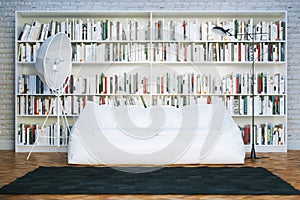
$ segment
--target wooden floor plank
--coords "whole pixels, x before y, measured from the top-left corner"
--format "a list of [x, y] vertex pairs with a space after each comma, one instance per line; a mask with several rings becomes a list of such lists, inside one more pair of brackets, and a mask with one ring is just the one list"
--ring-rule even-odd
[[[26, 161], [27, 153], [16, 153], [12, 151], [0, 151], [0, 187], [1, 187], [13, 181], [17, 178], [22, 176], [40, 166], [67, 166], [67, 153], [33, 153], [28, 161], [27, 159]], [[168, 195], [0, 195], [0, 199], [68, 199], [124, 199], [128, 200], [143, 199], [186, 199], [190, 200], [197, 199], [273, 199], [280, 197], [279, 196], [265, 195], [252, 196], [246, 195]], [[242, 166], [263, 167], [269, 170], [283, 179], [299, 190], [300, 190], [300, 151], [289, 151], [286, 153], [257, 153], [258, 156], [264, 156], [268, 158], [252, 160], [246, 160], [245, 165], [232, 165], [238, 167]], [[299, 196], [288, 195], [286, 196], [281, 196], [280, 199], [300, 199]], [[202, 166], [208, 166], [206, 165], [184, 165], [189, 167]], [[233, 166], [231, 165], [217, 165], [220, 166]]]

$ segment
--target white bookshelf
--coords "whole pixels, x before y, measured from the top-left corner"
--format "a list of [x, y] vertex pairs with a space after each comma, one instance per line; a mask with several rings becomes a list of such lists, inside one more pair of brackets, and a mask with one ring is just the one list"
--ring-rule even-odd
[[[43, 39], [25, 40], [19, 39], [25, 23], [31, 26], [34, 20], [42, 24], [49, 24], [53, 21], [57, 22], [57, 27], [68, 25], [65, 29], [70, 38], [72, 46], [72, 77], [76, 86], [71, 89], [71, 85], [67, 94], [62, 97], [64, 102], [70, 124], [74, 123], [82, 108], [78, 104], [87, 99], [93, 100], [102, 103], [121, 104], [134, 102], [142, 107], [141, 95], [148, 106], [169, 104], [182, 107], [184, 103], [188, 104], [211, 103], [218, 101], [224, 102], [236, 123], [242, 128], [251, 123], [251, 108], [249, 103], [241, 103], [251, 99], [250, 85], [239, 86], [236, 78], [239, 73], [249, 85], [251, 70], [251, 64], [248, 47], [252, 45], [261, 50], [260, 54], [256, 50], [255, 74], [262, 73], [265, 81], [260, 82], [256, 80], [257, 85], [262, 83], [263, 89], [255, 89], [255, 105], [260, 105], [261, 109], [255, 109], [255, 123], [259, 128], [265, 124], [270, 125], [273, 134], [276, 126], [280, 126], [282, 145], [277, 138], [269, 144], [263, 144], [262, 139], [256, 144], [256, 152], [287, 152], [287, 90], [287, 35], [286, 30], [287, 15], [286, 11], [266, 12], [225, 12], [199, 11], [179, 12], [171, 11], [167, 12], [145, 11], [136, 12], [112, 11], [103, 12], [63, 11], [16, 11], [15, 50], [16, 109], [15, 116], [15, 151], [20, 152], [30, 151], [32, 144], [20, 139], [19, 124], [40, 124], [44, 121], [46, 113], [41, 112], [46, 107], [45, 99], [52, 99], [54, 95], [47, 93], [32, 91], [21, 93], [20, 85], [25, 83], [19, 78], [36, 80], [35, 61], [34, 57], [35, 53], [27, 54], [26, 48], [33, 50], [43, 43]], [[211, 33], [211, 28], [217, 25], [235, 30], [234, 19], [238, 20], [240, 27], [246, 27], [238, 31], [245, 34], [248, 21], [254, 27], [262, 21], [262, 27], [271, 27], [274, 34], [251, 40], [243, 36], [221, 38]], [[42, 143], [35, 147], [33, 151], [66, 151], [67, 145], [65, 141], [58, 145]], [[101, 22], [101, 26], [111, 25], [107, 29], [101, 28], [103, 36], [99, 36], [97, 22]], [[57, 114], [53, 113], [49, 117], [48, 124], [55, 123]], [[285, 25], [280, 32], [276, 26], [279, 21], [283, 21]], [[32, 101], [39, 105], [39, 114], [35, 114], [36, 105]], [[250, 151], [250, 144], [245, 144], [245, 150]], [[77, 27], [82, 25], [87, 28], [82, 28], [82, 34]], [[113, 34], [103, 33], [106, 29]], [[126, 75], [126, 84], [122, 84]], [[87, 89], [87, 82], [96, 83], [90, 84]], [[100, 88], [101, 79], [104, 86]], [[27, 107], [19, 102], [25, 102]], [[281, 77], [284, 81], [278, 82]], [[233, 107], [234, 101], [237, 107]], [[264, 29], [260, 31], [271, 31]], [[118, 80], [118, 85], [114, 84]], [[83, 35], [82, 39], [78, 36]]]

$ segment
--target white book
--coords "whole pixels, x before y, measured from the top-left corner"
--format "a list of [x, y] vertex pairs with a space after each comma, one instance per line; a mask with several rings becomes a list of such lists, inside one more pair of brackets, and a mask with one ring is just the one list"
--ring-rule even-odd
[[[253, 34], [253, 18], [250, 18], [248, 23], [249, 27], [248, 25], [248, 30], [247, 30], [250, 36], [251, 35]], [[249, 40], [250, 40], [250, 38], [246, 38]]]
[[112, 34], [112, 38], [110, 39], [114, 40], [118, 40], [117, 39], [118, 32], [117, 34], [118, 27], [117, 29], [118, 24], [118, 20], [116, 19], [114, 19], [112, 23], [112, 29], [111, 30]]
[[61, 32], [66, 34], [67, 32], [66, 22], [65, 21], [61, 21], [63, 22], [60, 22]]
[[237, 85], [236, 81], [237, 75], [235, 73], [232, 73], [232, 94], [237, 94], [237, 89], [236, 91]]
[[20, 39], [22, 41], [26, 41], [28, 38], [29, 33], [31, 28], [31, 25], [27, 23], [24, 23], [23, 28]]
[[92, 40], [92, 28], [93, 26], [91, 21], [88, 17], [87, 19], [87, 40], [90, 41]]
[[233, 46], [234, 50], [233, 48], [234, 61], [233, 59], [234, 62], [238, 62], [238, 44], [236, 43], [234, 43]]
[[26, 44], [22, 43], [20, 44], [19, 45], [18, 60], [20, 62], [25, 62], [26, 60], [26, 50], [25, 45]]
[[280, 109], [279, 112], [280, 110], [280, 115], [284, 115], [285, 113], [285, 104], [284, 97], [281, 97], [279, 100], [279, 105]]
[[183, 25], [183, 20], [181, 19], [177, 22], [175, 22], [175, 40], [179, 41], [182, 40], [183, 40], [183, 27], [182, 29]]
[[257, 125], [257, 129], [256, 134], [257, 132], [256, 137], [256, 145], [262, 145], [262, 129], [263, 129], [261, 125]]
[[48, 33], [48, 30], [49, 24], [42, 24], [40, 37], [39, 38], [40, 41], [44, 41], [47, 37]]
[[285, 77], [282, 75], [280, 75], [280, 79], [279, 83], [280, 81], [279, 86], [279, 94], [285, 94]]
[[36, 62], [37, 51], [39, 47], [40, 43], [35, 43], [37, 44], [33, 44], [32, 47], [32, 62]]
[[195, 62], [200, 62], [200, 46], [201, 45], [197, 44], [192, 43], [192, 61]]
[[97, 21], [96, 24], [94, 23], [93, 31], [93, 35], [92, 40], [95, 41], [101, 41], [101, 37], [102, 33], [101, 25], [100, 21]]
[[278, 40], [281, 40], [281, 42], [284, 38], [284, 34], [285, 30], [284, 29], [285, 25], [284, 27], [284, 22], [280, 20], [277, 22], [278, 32]]
[[83, 40], [83, 23], [82, 19], [78, 19], [78, 23], [77, 21], [78, 25], [77, 24], [78, 27], [78, 40], [81, 41]]
[[178, 61], [179, 62], [184, 60], [184, 52], [183, 43], [180, 43], [176, 45], [176, 61]]
[[262, 32], [261, 30], [262, 34], [261, 32], [262, 35], [261, 38], [263, 41], [267, 41], [268, 39], [269, 34], [268, 29], [268, 25], [270, 24], [264, 21], [262, 21], [261, 24]]
[[72, 103], [71, 102], [71, 96], [66, 96], [63, 101], [64, 101], [64, 111], [65, 115], [71, 115], [72, 114], [71, 107]]
[[241, 43], [241, 61], [244, 62], [246, 61], [246, 47], [245, 43]]
[[131, 39], [130, 36], [130, 30], [131, 24], [129, 19], [126, 19], [125, 25], [124, 28], [124, 33], [125, 37], [124, 35], [125, 39], [126, 40], [130, 40]]
[[80, 30], [81, 28], [80, 27], [79, 20], [75, 20], [75, 18], [73, 21], [74, 25], [73, 23], [74, 29], [74, 40], [76, 41], [80, 41], [81, 39]]
[[272, 47], [272, 52], [273, 62], [278, 62], [279, 60], [279, 50], [277, 45], [275, 44], [273, 44]]
[[39, 23], [35, 20], [33, 20], [31, 24], [30, 30], [27, 36], [26, 40], [31, 41], [35, 40], [34, 39], [34, 35], [36, 30], [36, 24]]
[[72, 107], [73, 113], [74, 115], [78, 115], [80, 110], [79, 109], [79, 103], [78, 96], [72, 96]]
[[207, 40], [212, 40], [213, 39], [212, 30], [213, 26], [211, 21], [207, 22]]
[[206, 41], [208, 36], [207, 32], [208, 26], [207, 28], [207, 24], [202, 22], [201, 25], [201, 40]]
[[28, 62], [32, 62], [32, 45], [30, 43], [26, 43], [25, 46], [25, 61]]
[[270, 33], [271, 37], [270, 40], [272, 41], [276, 41], [278, 38], [278, 27], [275, 23], [271, 22], [271, 26], [270, 24], [271, 30], [270, 29], [271, 35]]
[[[119, 40], [123, 40], [123, 27], [122, 23], [119, 23], [118, 31], [117, 35], [118, 33], [118, 38]], [[141, 34], [142, 34], [142, 33], [141, 32]]]
[[217, 45], [215, 47], [216, 59], [217, 62], [221, 61], [220, 58], [220, 47], [219, 43], [214, 43]]
[[36, 92], [36, 75], [29, 75], [29, 81], [28, 92], [26, 93], [31, 94], [35, 94]]
[[51, 21], [51, 27], [50, 34], [51, 36], [55, 35], [56, 31], [56, 22], [55, 21]]

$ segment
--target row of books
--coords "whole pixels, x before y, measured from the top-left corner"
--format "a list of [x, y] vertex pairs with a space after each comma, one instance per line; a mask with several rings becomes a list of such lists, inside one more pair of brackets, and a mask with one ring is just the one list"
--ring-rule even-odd
[[206, 61], [206, 47], [204, 44], [186, 43], [154, 43], [153, 46], [153, 58], [150, 60], [157, 61], [165, 61], [178, 62], [182, 61], [187, 62], [202, 62]]
[[[280, 73], [270, 74], [272, 73], [266, 72], [256, 72], [254, 76], [253, 86], [254, 90], [254, 94], [284, 94], [286, 93], [285, 84], [286, 78]], [[252, 88], [251, 90], [252, 79], [250, 74], [248, 73], [232, 73], [227, 75], [222, 78], [222, 83], [221, 90], [223, 94], [252, 94]]]
[[154, 96], [153, 99], [153, 105], [162, 106], [173, 106], [177, 108], [179, 108], [188, 105], [194, 105], [207, 104], [211, 104], [219, 102], [223, 102], [223, 98], [222, 97], [214, 96], [188, 96], [182, 95], [184, 96], [178, 95], [174, 96], [174, 95], [170, 96]]
[[163, 18], [154, 22], [153, 35], [155, 40], [175, 40], [179, 41], [184, 40], [207, 40], [210, 30], [207, 29], [213, 27], [208, 27], [208, 23], [212, 23], [210, 22], [200, 22], [200, 20], [196, 19], [195, 20], [189, 19], [182, 19], [174, 20], [176, 19], [171, 19], [168, 21]]
[[[98, 20], [87, 18], [84, 20], [80, 18], [64, 19], [66, 20], [60, 21], [51, 20], [47, 23], [42, 23], [34, 19], [31, 23], [25, 23], [19, 36], [19, 40], [24, 41], [42, 41], [51, 36], [59, 32], [66, 33], [71, 40], [80, 41], [125, 40], [149, 40], [151, 29], [149, 20], [141, 19], [126, 19], [122, 18], [118, 19], [106, 19]], [[207, 40], [218, 39], [218, 37], [212, 33], [212, 28], [219, 25], [225, 29], [231, 29], [233, 36], [228, 38], [231, 40], [250, 40], [253, 36], [255, 40], [272, 41], [285, 39], [285, 22], [281, 21], [263, 21], [255, 23], [251, 17], [247, 22], [235, 18], [229, 21], [221, 21], [217, 18], [216, 21], [204, 21], [199, 18], [173, 19], [168, 20], [163, 18], [154, 21], [152, 31], [153, 39], [158, 40]]]
[[[83, 110], [86, 104], [87, 100], [92, 101], [100, 105], [119, 106], [137, 105], [143, 107], [147, 107], [147, 104], [143, 96], [125, 96], [122, 95], [118, 96], [90, 96], [92, 97], [84, 96], [64, 96], [60, 99], [62, 107], [60, 107], [60, 114], [70, 116], [75, 115], [79, 115]], [[29, 115], [40, 116], [50, 115], [51, 116], [56, 116], [58, 112], [58, 107], [57, 103], [54, 98], [49, 97], [31, 96], [18, 96], [17, 99], [18, 103], [17, 110], [17, 114], [21, 116]]]
[[[51, 124], [46, 126], [42, 128], [40, 124], [34, 124], [20, 123], [18, 129], [18, 136], [17, 140], [19, 145], [35, 145], [39, 146], [43, 145], [50, 146], [64, 145], [68, 145], [69, 141], [70, 131], [72, 127], [60, 126], [56, 123]], [[60, 130], [59, 136], [58, 133], [58, 129]]]
[[208, 54], [207, 61], [224, 62], [243, 62], [255, 60], [253, 61], [257, 62], [274, 62], [285, 61], [285, 43], [261, 43], [251, 44], [242, 42], [240, 43], [221, 43], [215, 42], [213, 43], [209, 43], [208, 48]]
[[[87, 44], [81, 43], [73, 45], [72, 56], [72, 62], [116, 62], [120, 61], [125, 62], [144, 62], [152, 60], [153, 61], [167, 61], [178, 62], [182, 61], [189, 62], [202, 62], [206, 61], [206, 49], [204, 44], [176, 43], [154, 43], [152, 50], [149, 48], [149, 44], [145, 43], [91, 43]], [[19, 62], [36, 62], [36, 57], [39, 46], [40, 48], [40, 43], [20, 43], [18, 50], [18, 58], [17, 58]]]
[[[66, 80], [65, 94], [146, 94], [150, 93], [157, 94], [241, 94], [248, 95], [252, 94], [252, 79], [250, 73], [232, 73], [225, 76], [220, 80], [220, 78], [213, 77], [209, 74], [189, 73], [180, 74], [173, 72], [167, 72], [154, 76], [151, 80], [148, 76], [141, 73], [128, 73], [124, 72], [123, 74], [108, 75], [103, 73], [88, 77], [84, 77], [72, 75]], [[281, 73], [272, 74], [268, 72], [256, 72], [253, 81], [254, 94], [266, 94], [270, 95], [275, 94], [285, 94], [285, 78]], [[47, 86], [43, 83], [37, 75], [20, 74], [18, 78], [18, 94], [51, 94], [51, 92]]]
[[73, 50], [72, 57], [73, 61], [78, 62], [108, 62], [106, 61], [115, 62], [119, 61], [128, 62], [144, 62], [150, 60], [149, 49], [149, 44], [143, 43], [109, 43], [111, 44], [105, 43], [95, 43], [87, 44], [82, 43], [74, 45]]
[[216, 86], [217, 79], [208, 74], [187, 73], [181, 74], [167, 72], [163, 74], [160, 74], [162, 75], [156, 77], [156, 82], [153, 83], [156, 85], [156, 94], [214, 94], [221, 93], [220, 89], [222, 89], [220, 87]]
[[126, 19], [121, 22], [119, 19], [110, 20], [106, 19], [98, 21], [94, 19], [87, 18], [85, 21], [80, 18], [76, 19], [74, 18], [70, 19], [68, 18], [63, 21], [58, 21], [52, 20], [47, 23], [42, 23], [34, 19], [31, 24], [29, 23], [25, 23], [21, 32], [19, 36], [19, 41], [43, 41], [47, 38], [61, 32], [65, 33], [71, 40], [76, 41], [92, 41], [115, 40], [150, 40], [150, 21], [131, 19]]
[[225, 102], [225, 106], [231, 115], [252, 115], [252, 102], [254, 99], [254, 114], [255, 116], [262, 115], [284, 115], [285, 113], [285, 99], [284, 97], [276, 96], [254, 96], [253, 100], [251, 96], [227, 96]]
[[[253, 126], [254, 130], [254, 143], [257, 145], [274, 145], [276, 146], [285, 145], [285, 137], [284, 139], [285, 132], [284, 125], [282, 124], [277, 124], [269, 123], [270, 122], [262, 124], [257, 124]], [[242, 136], [244, 143], [244, 144], [248, 145], [252, 144], [253, 137], [252, 134], [252, 127], [249, 123], [240, 127]]]
[[139, 73], [131, 73], [115, 74], [111, 76], [101, 73], [96, 75], [92, 77], [76, 77], [71, 75], [69, 80], [67, 81], [67, 85], [65, 93], [68, 94], [145, 94], [150, 93], [150, 85], [148, 76], [143, 75]]
[[43, 83], [43, 82], [39, 77], [38, 75], [20, 74], [18, 77], [17, 88], [18, 94], [43, 94], [48, 95], [46, 94], [51, 94], [51, 91], [47, 85]]
[[247, 22], [245, 21], [235, 19], [231, 22], [229, 23], [223, 22], [219, 22], [220, 26], [225, 28], [226, 29], [231, 29], [233, 30], [234, 38], [241, 40], [270, 41], [281, 41], [286, 39], [286, 31], [285, 33], [286, 26], [285, 22], [281, 20], [273, 21], [261, 21], [257, 23], [254, 22], [253, 18], [250, 18]]
[[28, 115], [42, 116], [46, 115], [55, 116], [60, 112], [61, 115], [77, 115], [82, 112], [83, 109], [86, 103], [87, 97], [85, 96], [63, 96], [60, 100], [61, 106], [59, 107], [60, 111], [58, 111], [58, 105], [54, 98], [52, 97], [30, 96], [19, 96], [17, 97], [18, 105], [17, 110], [17, 114], [21, 116]]
[[57, 103], [53, 97], [47, 96], [49, 97], [35, 96], [23, 96], [23, 95], [17, 97], [17, 101], [18, 105], [17, 110], [18, 115], [57, 115], [58, 111]]
[[212, 28], [216, 26], [222, 27], [226, 30], [232, 30], [232, 37], [226, 36], [226, 40], [234, 41], [235, 40], [250, 40], [254, 39], [256, 41], [270, 41], [285, 40], [285, 22], [281, 21], [270, 22], [262, 21], [255, 24], [252, 17], [247, 22], [236, 19], [232, 19], [232, 21], [221, 21], [217, 18], [215, 22], [210, 21], [204, 22], [199, 19], [182, 19], [174, 20], [176, 19], [165, 20], [164, 18], [154, 22], [154, 39], [159, 40], [221, 40], [225, 39], [224, 36], [218, 36], [212, 33]]
[[[153, 96], [151, 105], [160, 105], [158, 106], [168, 105], [178, 107], [189, 105], [208, 104], [219, 102], [224, 102], [226, 108], [231, 115], [252, 115], [252, 97], [248, 96], [229, 96], [225, 98], [222, 96], [211, 96], [167, 95], [160, 96], [160, 95]], [[150, 105], [149, 100], [145, 101], [143, 96], [130, 96], [126, 95], [108, 96], [105, 95], [101, 96], [86, 96], [64, 96], [61, 98], [61, 102], [64, 109], [60, 108], [60, 113], [67, 115], [77, 115], [81, 113], [85, 105], [87, 100], [93, 101], [100, 105], [120, 106], [131, 105], [137, 105], [146, 107]], [[56, 115], [58, 111], [57, 105], [53, 98], [49, 97], [33, 96], [30, 95], [26, 96], [21, 95], [17, 97], [18, 104], [17, 111], [18, 115], [24, 116], [25, 115]], [[285, 115], [285, 98], [278, 96], [254, 96], [254, 116], [263, 115]]]
[[125, 96], [122, 95], [118, 96], [94, 96], [90, 97], [84, 96], [79, 97], [75, 96], [69, 96], [65, 98], [64, 99], [64, 114], [67, 115], [76, 115], [80, 114], [85, 106], [87, 100], [93, 101], [94, 102], [99, 105], [107, 105], [112, 107], [117, 106], [129, 106], [136, 105], [142, 107], [147, 107], [147, 104], [143, 96]]
[[143, 96], [125, 96], [122, 95], [118, 96], [111, 97], [107, 96], [101, 97], [93, 96], [92, 99], [93, 101], [100, 105], [119, 106], [126, 106], [135, 105], [146, 108], [148, 106], [146, 101]]
[[29, 43], [21, 43], [19, 44], [18, 45], [18, 56], [17, 58], [18, 62], [36, 62], [36, 60], [37, 52], [41, 44], [39, 43], [33, 43], [35, 44]]
[[[207, 61], [220, 62], [247, 62], [252, 61], [252, 55], [255, 62], [281, 62], [285, 61], [285, 47], [284, 43], [261, 43], [255, 44], [251, 48], [251, 44], [245, 43], [208, 43], [208, 52], [205, 44], [191, 43], [174, 43], [168, 42], [166, 43], [154, 43], [151, 49], [148, 43], [87, 43], [89, 44], [82, 43], [74, 44], [72, 52], [72, 61], [77, 62], [115, 62], [119, 61], [128, 62], [162, 61], [167, 61], [178, 62], [182, 61], [189, 62], [203, 62]], [[20, 43], [18, 47], [18, 56], [17, 60], [20, 62], [35, 62], [38, 49], [40, 47], [40, 43]], [[253, 56], [251, 49], [253, 47]]]

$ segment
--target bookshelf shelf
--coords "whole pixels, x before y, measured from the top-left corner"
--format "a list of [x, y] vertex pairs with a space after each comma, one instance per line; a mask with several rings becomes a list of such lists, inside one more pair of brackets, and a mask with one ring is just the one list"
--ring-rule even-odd
[[[92, 11], [16, 11], [15, 49], [16, 89], [15, 93], [16, 103], [15, 122], [16, 152], [30, 151], [31, 145], [20, 139], [21, 135], [33, 130], [31, 124], [40, 124], [48, 111], [50, 103], [55, 96], [45, 88], [37, 76], [34, 66], [37, 50], [46, 38], [58, 32], [65, 32], [70, 39], [72, 47], [72, 75], [68, 81], [68, 88], [62, 99], [68, 118], [76, 119], [82, 110], [86, 100], [92, 100], [100, 104], [108, 104], [112, 106], [136, 104], [140, 106], [163, 105], [170, 105], [178, 107], [191, 104], [202, 104], [218, 102], [223, 102], [235, 121], [241, 128], [241, 134], [245, 142], [245, 150], [250, 151], [249, 125], [251, 124], [251, 70], [250, 47], [253, 46], [255, 51], [255, 88], [254, 97], [255, 105], [260, 105], [255, 110], [255, 124], [256, 134], [261, 134], [258, 138], [267, 137], [268, 142], [275, 137], [274, 143], [259, 145], [256, 151], [287, 152], [287, 114], [286, 110], [287, 100], [286, 88], [287, 84], [287, 47], [286, 30], [287, 15], [285, 11], [268, 12], [270, 11], [224, 12], [203, 11], [197, 12], [123, 11], [106, 11], [102, 12]], [[220, 37], [213, 34], [211, 30], [215, 25], [230, 29], [239, 34], [230, 37]], [[259, 33], [268, 32], [267, 36], [258, 37], [253, 40], [247, 37], [246, 33], [254, 33], [255, 29]], [[56, 145], [40, 145], [34, 151], [53, 151]], [[48, 127], [54, 127], [56, 112], [50, 114]], [[22, 124], [27, 125], [26, 131], [19, 128]], [[67, 137], [61, 140], [67, 145]], [[67, 150], [59, 146], [61, 151]], [[281, 140], [277, 137], [280, 132]], [[266, 133], [271, 132], [274, 136]]]

